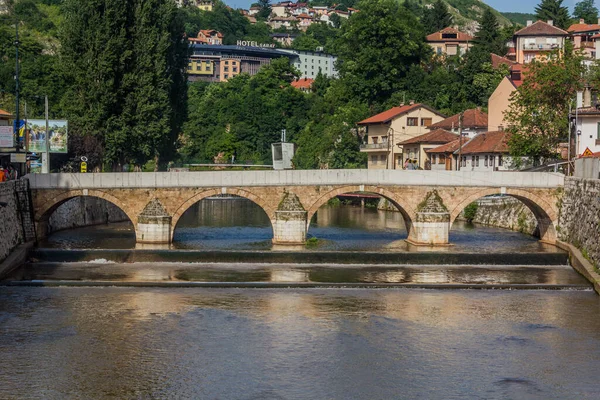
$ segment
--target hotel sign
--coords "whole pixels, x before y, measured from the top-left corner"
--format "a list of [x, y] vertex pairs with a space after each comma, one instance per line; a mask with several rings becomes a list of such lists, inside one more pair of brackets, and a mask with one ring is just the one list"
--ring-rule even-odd
[[275, 44], [261, 43], [255, 42], [257, 41], [252, 41], [238, 40], [237, 43], [238, 46], [249, 47], [271, 48], [275, 48]]

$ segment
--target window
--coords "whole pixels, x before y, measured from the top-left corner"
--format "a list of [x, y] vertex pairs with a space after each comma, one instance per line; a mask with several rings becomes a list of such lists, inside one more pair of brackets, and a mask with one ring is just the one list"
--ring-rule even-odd
[[421, 118], [421, 126], [430, 127], [428, 126], [432, 125], [432, 118]]
[[190, 65], [188, 65], [188, 70], [192, 71], [190, 70], [192, 70], [192, 66]]
[[384, 155], [381, 155], [380, 158], [381, 163], [384, 163], [382, 164], [386, 163], [386, 157], [388, 156]]
[[471, 167], [474, 167], [475, 165], [475, 156], [471, 156]]
[[407, 119], [407, 126], [418, 126], [418, 118], [410, 117], [408, 118]]
[[457, 39], [457, 33], [442, 33], [442, 38], [445, 39]]
[[446, 158], [444, 154], [440, 154], [438, 158], [438, 164], [445, 164], [445, 158]]
[[484, 159], [484, 166], [487, 167], [488, 165], [488, 156], [486, 155]]
[[597, 125], [597, 139], [599, 139], [600, 141], [600, 121]]
[[227, 75], [226, 73], [224, 76], [225, 79], [228, 79], [229, 77], [228, 73]]
[[378, 142], [378, 138], [377, 136], [373, 136], [372, 139], [373, 140], [373, 144], [377, 144]]
[[229, 67], [224, 67], [224, 71], [227, 72], [229, 72]]
[[475, 159], [475, 166], [478, 167], [479, 167], [479, 156], [476, 156]]
[[378, 157], [376, 156], [371, 156], [371, 163], [373, 164], [377, 164], [378, 162]]
[[442, 55], [442, 47], [437, 47], [436, 50], [436, 54], [438, 55]]
[[229, 65], [229, 61], [225, 61], [225, 65]]
[[431, 164], [436, 164], [437, 158], [436, 154], [433, 154], [431, 157]]
[[237, 67], [233, 67], [232, 70], [233, 72], [237, 72]]
[[382, 143], [386, 144], [388, 141], [388, 137], [386, 136], [382, 136]]
[[499, 166], [503, 166], [503, 157], [504, 156], [500, 155], [498, 157], [498, 164]]
[[201, 70], [201, 65], [199, 64], [196, 65], [196, 70], [199, 71]]
[[211, 69], [212, 68], [208, 65], [205, 66], [205, 71], [210, 71]]
[[466, 156], [463, 156], [462, 159], [462, 166], [465, 167], [466, 167], [466, 160], [467, 160]]

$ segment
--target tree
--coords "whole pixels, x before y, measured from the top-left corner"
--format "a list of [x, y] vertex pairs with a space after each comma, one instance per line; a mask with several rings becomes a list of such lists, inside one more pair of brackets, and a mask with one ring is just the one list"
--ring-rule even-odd
[[259, 12], [256, 15], [257, 19], [264, 21], [269, 19], [268, 18], [270, 17], [272, 10], [271, 5], [271, 1], [269, 0], [258, 0], [258, 5], [260, 8]]
[[401, 87], [402, 81], [411, 65], [421, 63], [431, 52], [430, 47], [425, 43], [422, 29], [415, 17], [409, 13], [394, 0], [372, 0], [359, 3], [360, 12], [355, 14], [342, 26], [340, 36], [336, 48], [339, 57], [338, 66], [341, 78], [355, 96], [371, 105], [377, 102], [382, 103]]
[[452, 17], [447, 8], [446, 3], [442, 0], [436, 0], [432, 8], [426, 8], [423, 13], [422, 23], [426, 30], [426, 34], [430, 34], [436, 32], [440, 30], [448, 27], [452, 25]]
[[576, 3], [574, 8], [573, 17], [577, 19], [582, 19], [588, 24], [598, 24], [598, 16], [599, 12], [597, 7], [595, 5], [593, 0], [583, 0], [577, 3]]
[[541, 0], [541, 3], [535, 7], [536, 19], [544, 21], [552, 20], [554, 25], [562, 29], [567, 29], [570, 24], [570, 20], [568, 8], [562, 5], [563, 0]]
[[486, 53], [493, 53], [503, 56], [506, 52], [506, 45], [500, 31], [500, 26], [496, 17], [490, 8], [486, 8], [479, 21], [479, 29], [476, 34], [474, 40], [474, 47], [480, 49]]
[[527, 157], [534, 165], [545, 159], [554, 158], [557, 152], [559, 142], [567, 140], [569, 127], [568, 117], [569, 107], [578, 90], [582, 89], [582, 81], [581, 77], [585, 69], [582, 63], [583, 58], [580, 53], [573, 52], [573, 46], [570, 42], [566, 42], [565, 48], [554, 52], [545, 60], [533, 62], [527, 65], [523, 84], [512, 94], [510, 99], [511, 103], [505, 117], [513, 134], [509, 142], [510, 152], [519, 165], [522, 157]]

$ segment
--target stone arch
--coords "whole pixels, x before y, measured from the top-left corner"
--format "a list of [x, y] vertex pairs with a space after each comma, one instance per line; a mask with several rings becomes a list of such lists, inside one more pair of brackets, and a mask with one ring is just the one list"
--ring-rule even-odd
[[324, 194], [313, 203], [308, 210], [307, 221], [307, 232], [310, 227], [311, 220], [317, 211], [331, 199], [339, 195], [355, 192], [365, 192], [377, 194], [391, 202], [400, 212], [403, 217], [408, 234], [410, 235], [412, 224], [415, 219], [416, 215], [415, 211], [412, 206], [407, 203], [401, 198], [394, 193], [384, 188], [375, 186], [359, 185], [354, 186], [346, 186], [336, 188]]
[[556, 226], [558, 222], [558, 210], [541, 197], [528, 191], [521, 189], [517, 189], [507, 188], [503, 194], [500, 188], [487, 188], [472, 194], [459, 203], [451, 210], [450, 221], [450, 228], [456, 219], [465, 208], [474, 201], [486, 196], [504, 194], [512, 197], [517, 199], [530, 209], [536, 218], [540, 232], [540, 240], [550, 243], [554, 243], [557, 239]]
[[[224, 194], [223, 189], [220, 188], [216, 189], [210, 189], [196, 194], [188, 199], [178, 207], [172, 217], [171, 226], [171, 238], [174, 237], [175, 230], [179, 220], [187, 210], [195, 204], [209, 197]], [[225, 194], [241, 197], [249, 200], [258, 205], [267, 215], [272, 225], [275, 218], [275, 210], [262, 198], [244, 189], [231, 188], [227, 188]]]
[[61, 193], [58, 195], [42, 204], [35, 212], [35, 220], [37, 228], [38, 237], [45, 237], [47, 234], [48, 224], [50, 217], [54, 212], [59, 207], [67, 201], [77, 197], [93, 197], [100, 198], [111, 203], [120, 209], [128, 218], [132, 224], [135, 232], [136, 224], [136, 218], [127, 207], [117, 198], [103, 191], [83, 189], [71, 190]]

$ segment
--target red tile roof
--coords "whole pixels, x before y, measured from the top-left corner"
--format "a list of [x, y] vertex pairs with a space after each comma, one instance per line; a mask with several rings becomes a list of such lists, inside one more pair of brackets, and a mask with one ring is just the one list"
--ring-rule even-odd
[[358, 125], [377, 124], [382, 124], [387, 123], [399, 116], [419, 108], [425, 108], [443, 117], [443, 115], [431, 108], [426, 105], [418, 103], [419, 104], [408, 105], [404, 105], [392, 108], [381, 113], [366, 119], [362, 121], [358, 122]]
[[512, 66], [512, 65], [516, 64], [516, 62], [508, 59], [509, 58], [502, 57], [493, 53], [491, 53], [491, 59], [492, 67], [495, 69], [502, 65]]
[[[488, 115], [480, 110], [481, 109], [471, 109], [464, 111], [463, 116], [463, 128], [486, 128], [488, 125]], [[442, 121], [437, 123], [430, 126], [429, 129], [457, 129], [459, 126], [459, 120], [460, 114], [456, 114]]]
[[314, 83], [314, 79], [308, 78], [303, 78], [305, 79], [296, 80], [290, 83], [292, 84], [290, 85], [298, 89], [309, 89], [311, 88], [313, 83]]
[[568, 36], [569, 33], [555, 26], [549, 24], [543, 21], [536, 21], [535, 23], [520, 30], [515, 33], [514, 36]]
[[[447, 27], [437, 32], [431, 34], [426, 37], [426, 41], [431, 42], [463, 42], [472, 41], [473, 37], [467, 34], [461, 32], [456, 29], [451, 27]], [[442, 35], [445, 34], [456, 34], [458, 38], [443, 38]]]
[[581, 20], [580, 23], [574, 24], [573, 24], [568, 28], [568, 32], [573, 33], [587, 32], [600, 31], [600, 25], [598, 24], [589, 24], [581, 23]]
[[[582, 115], [600, 115], [600, 110], [596, 107], [581, 107], [577, 109], [577, 114], [581, 116]], [[571, 111], [571, 115], [575, 116], [575, 111]]]
[[[458, 150], [460, 143], [460, 138], [459, 138], [435, 148], [426, 150], [426, 153], [453, 153], [457, 150]], [[468, 140], [469, 139], [463, 138], [462, 143], [465, 144]]]
[[0, 109], [0, 116], [3, 117], [12, 117], [12, 114], [4, 110]]
[[459, 136], [448, 131], [441, 129], [437, 129], [427, 133], [407, 140], [397, 144], [401, 145], [416, 144], [425, 143], [442, 144], [450, 142], [455, 140], [459, 138]]
[[496, 131], [494, 132], [486, 132], [477, 135], [462, 147], [462, 154], [464, 155], [468, 154], [489, 153], [508, 153], [509, 150], [508, 145], [508, 140], [510, 137], [510, 133], [506, 131]]

